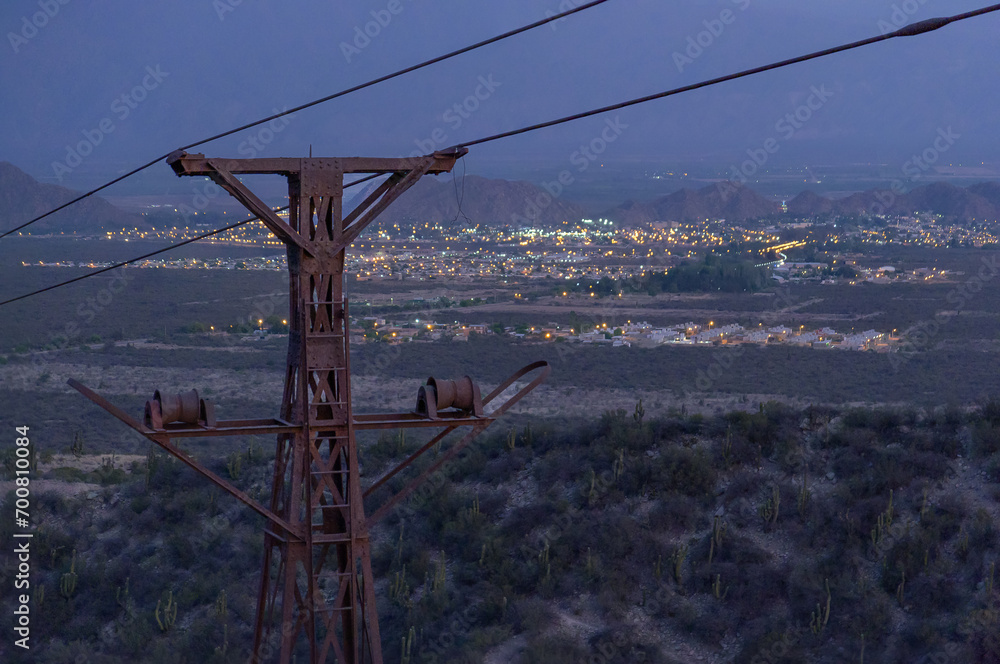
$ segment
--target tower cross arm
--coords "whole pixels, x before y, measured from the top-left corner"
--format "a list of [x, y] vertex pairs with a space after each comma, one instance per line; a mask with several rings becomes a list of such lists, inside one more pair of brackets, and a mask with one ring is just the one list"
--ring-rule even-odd
[[[215, 170], [210, 162], [220, 163], [228, 172], [235, 174], [265, 174], [294, 175], [301, 172], [303, 159], [286, 157], [242, 159], [210, 159], [199, 153], [189, 154], [183, 151], [175, 151], [166, 160], [177, 175], [211, 175]], [[359, 173], [382, 174], [405, 172], [420, 166], [425, 156], [415, 156], [401, 158], [361, 157], [306, 158], [312, 165], [320, 165], [346, 173]], [[459, 158], [463, 157], [468, 151], [465, 147], [453, 150], [432, 152], [433, 162], [426, 172], [430, 174], [438, 174], [450, 172]]]

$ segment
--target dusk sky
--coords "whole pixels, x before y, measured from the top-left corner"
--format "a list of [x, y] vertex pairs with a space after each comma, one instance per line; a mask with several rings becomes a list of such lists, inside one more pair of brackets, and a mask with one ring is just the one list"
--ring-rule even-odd
[[[387, 0], [339, 3], [250, 0], [156, 3], [11, 0], [0, 7], [0, 85], [5, 90], [0, 156], [42, 180], [82, 190], [179, 146], [519, 26], [560, 10], [559, 1]], [[303, 112], [262, 135], [259, 128], [200, 148], [214, 155], [268, 156], [323, 155], [405, 156], [422, 146], [436, 148], [878, 34], [889, 25], [980, 8], [986, 0], [842, 0], [820, 3], [785, 0], [720, 0], [680, 3], [645, 0], [613, 1], [459, 58]], [[940, 129], [957, 136], [945, 159], [955, 163], [995, 162], [1000, 143], [1000, 40], [1000, 13], [955, 24], [930, 34], [886, 43], [477, 148], [468, 157], [469, 172], [488, 173], [493, 166], [521, 161], [568, 165], [574, 150], [598, 136], [616, 114], [622, 129], [601, 157], [610, 162], [730, 162], [774, 137], [782, 145], [774, 164], [899, 163], [932, 145]], [[808, 120], [793, 132], [778, 122], [810, 101], [814, 89], [825, 93]], [[88, 140], [95, 145], [77, 166], [67, 149]], [[48, 1], [51, 18], [38, 14]], [[42, 28], [26, 27], [34, 16]]]

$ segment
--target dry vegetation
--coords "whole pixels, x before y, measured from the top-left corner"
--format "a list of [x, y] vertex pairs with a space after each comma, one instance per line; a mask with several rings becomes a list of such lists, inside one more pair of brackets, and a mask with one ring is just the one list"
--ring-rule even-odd
[[[374, 557], [387, 661], [400, 661], [400, 641], [413, 630], [412, 662], [574, 663], [599, 657], [608, 662], [854, 662], [899, 662], [944, 653], [953, 661], [1000, 662], [1000, 591], [995, 585], [1000, 507], [1000, 405], [991, 402], [969, 411], [946, 410], [794, 408], [776, 403], [719, 415], [648, 414], [643, 404], [609, 411], [580, 425], [538, 418], [529, 426], [498, 430], [447, 467], [438, 489], [419, 492], [377, 530]], [[98, 486], [74, 497], [38, 491], [37, 579], [46, 588], [36, 619], [40, 644], [31, 662], [67, 662], [83, 652], [91, 662], [224, 662], [245, 660], [261, 544], [258, 519], [162, 454], [130, 459], [61, 455], [40, 460], [38, 476]], [[257, 496], [266, 491], [270, 456], [254, 448], [205, 461]], [[364, 473], [371, 478], [420, 443], [388, 433], [364, 447]], [[179, 608], [174, 624], [157, 623], [155, 605], [171, 599]], [[71, 592], [62, 583], [70, 573], [76, 581]]]

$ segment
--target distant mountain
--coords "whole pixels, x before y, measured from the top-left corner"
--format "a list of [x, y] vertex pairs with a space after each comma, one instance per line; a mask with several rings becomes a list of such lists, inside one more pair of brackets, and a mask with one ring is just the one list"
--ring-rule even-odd
[[606, 212], [603, 216], [623, 225], [632, 226], [660, 221], [689, 222], [707, 218], [740, 221], [765, 217], [780, 214], [780, 208], [777, 203], [764, 198], [748, 188], [734, 182], [721, 182], [697, 190], [685, 189], [647, 203], [627, 202]]
[[[61, 186], [41, 183], [9, 162], [0, 161], [0, 232], [13, 228], [76, 197], [80, 194]], [[139, 215], [126, 212], [115, 207], [102, 198], [91, 196], [30, 226], [25, 232], [42, 233], [47, 231], [82, 232], [93, 232], [105, 229], [143, 226], [143, 218]]]
[[564, 221], [575, 222], [587, 215], [580, 206], [550, 195], [547, 191], [528, 182], [493, 179], [470, 175], [446, 181], [425, 177], [401, 196], [380, 216], [380, 220], [395, 223], [419, 222], [466, 225], [470, 223], [494, 226], [526, 226], [535, 224], [549, 226], [560, 224]]
[[815, 216], [827, 214], [849, 215], [884, 211], [885, 213], [904, 215], [916, 212], [929, 212], [960, 220], [1000, 220], [1000, 184], [983, 183], [964, 188], [946, 183], [933, 183], [914, 189], [906, 194], [897, 194], [889, 190], [872, 190], [856, 193], [841, 199], [831, 200], [809, 191], [802, 192], [788, 203], [788, 213], [797, 216]]
[[[492, 227], [555, 226], [590, 216], [583, 208], [527, 181], [511, 181], [471, 175], [448, 181], [426, 176], [379, 215], [381, 221], [401, 224], [418, 222], [463, 226], [480, 224]], [[898, 195], [888, 190], [869, 190], [833, 200], [807, 190], [787, 202], [789, 217], [862, 214], [881, 211], [902, 215], [928, 211], [959, 220], [1000, 220], [1000, 184], [989, 182], [963, 188], [945, 183], [928, 184]], [[737, 222], [783, 215], [778, 204], [737, 183], [724, 181], [695, 190], [684, 189], [648, 202], [627, 201], [600, 215], [626, 227], [666, 221], [688, 222], [709, 218]], [[73, 199], [77, 193], [62, 186], [41, 183], [9, 162], [0, 162], [0, 233]], [[94, 195], [31, 226], [32, 231], [98, 232], [105, 229], [148, 226], [144, 217], [117, 208]]]
[[833, 212], [833, 202], [829, 199], [822, 197], [815, 193], [807, 190], [802, 192], [790, 201], [787, 201], [788, 213], [797, 216], [808, 216], [821, 214], [825, 214]]
[[996, 207], [1000, 209], [1000, 183], [991, 182], [987, 182], [971, 186], [966, 190], [987, 200]]
[[[916, 212], [929, 212], [960, 220], [1000, 220], [1000, 183], [981, 183], [965, 189], [946, 183], [932, 183], [899, 195], [889, 190], [872, 190], [855, 193], [841, 199], [829, 199], [807, 189], [787, 203], [788, 215], [795, 217], [812, 217], [826, 215], [848, 215], [872, 213], [907, 215]], [[736, 222], [779, 215], [779, 206], [748, 188], [733, 182], [721, 182], [697, 190], [685, 189], [646, 203], [627, 201], [602, 215], [626, 226], [666, 221], [687, 222], [709, 218]]]

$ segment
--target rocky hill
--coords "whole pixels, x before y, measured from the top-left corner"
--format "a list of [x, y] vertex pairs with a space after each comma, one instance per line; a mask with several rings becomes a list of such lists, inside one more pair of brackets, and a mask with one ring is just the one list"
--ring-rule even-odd
[[752, 190], [737, 183], [721, 182], [697, 190], [685, 189], [647, 203], [626, 202], [602, 215], [625, 226], [631, 226], [663, 221], [689, 222], [707, 218], [740, 221], [771, 216], [780, 213], [779, 204], [764, 198]]
[[[503, 227], [554, 226], [577, 221], [589, 214], [578, 204], [550, 195], [546, 190], [526, 181], [511, 181], [471, 175], [454, 179], [425, 178], [401, 196], [379, 218], [385, 224], [433, 223], [446, 225]], [[1000, 184], [989, 182], [963, 188], [947, 183], [931, 183], [901, 194], [890, 190], [869, 190], [833, 200], [806, 189], [788, 202], [788, 215], [795, 217], [876, 213], [911, 214], [917, 211], [936, 213], [958, 221], [1000, 219]], [[735, 222], [772, 217], [781, 214], [779, 204], [738, 183], [722, 181], [696, 190], [687, 188], [647, 202], [629, 200], [601, 214], [621, 225], [632, 226], [664, 221], [690, 222], [702, 219], [724, 219]], [[42, 184], [9, 162], [0, 162], [0, 230], [12, 228], [75, 197], [78, 193], [56, 185]], [[143, 225], [143, 217], [119, 209], [95, 195], [34, 225], [32, 231], [88, 232]]]
[[[40, 183], [31, 176], [9, 162], [0, 161], [0, 231], [6, 231], [23, 223], [76, 197], [79, 193], [61, 186]], [[105, 229], [142, 226], [142, 216], [123, 211], [97, 196], [92, 196], [29, 227], [32, 233], [57, 232], [93, 232]]]
[[405, 193], [384, 212], [380, 219], [394, 223], [410, 223], [414, 222], [437, 223], [483, 224], [493, 226], [555, 225], [567, 221], [577, 221], [586, 214], [580, 206], [551, 196], [543, 189], [524, 181], [509, 181], [470, 175], [452, 180], [439, 180], [435, 178], [425, 178]]
[[[885, 189], [868, 190], [837, 199], [827, 198], [807, 189], [788, 202], [788, 214], [797, 217], [883, 213], [905, 215], [917, 212], [932, 212], [958, 221], [1000, 219], [1000, 183], [983, 183], [964, 188], [943, 182], [924, 185], [906, 193], [898, 193]], [[748, 188], [737, 183], [721, 182], [698, 190], [684, 189], [664, 197], [645, 203], [629, 201], [606, 212], [604, 216], [624, 225], [631, 226], [662, 221], [690, 222], [700, 219], [724, 219], [735, 222], [769, 217], [779, 214], [779, 206]]]
[[909, 192], [900, 194], [890, 190], [871, 190], [850, 195], [844, 198], [833, 200], [822, 197], [810, 191], [804, 191], [788, 203], [788, 212], [796, 216], [815, 216], [829, 214], [844, 215], [885, 212], [891, 214], [911, 214], [915, 212], [931, 212], [959, 220], [1000, 220], [1000, 185], [993, 183], [983, 183], [964, 188], [940, 182], [919, 187]]

